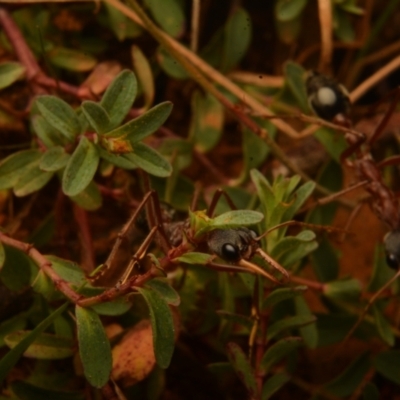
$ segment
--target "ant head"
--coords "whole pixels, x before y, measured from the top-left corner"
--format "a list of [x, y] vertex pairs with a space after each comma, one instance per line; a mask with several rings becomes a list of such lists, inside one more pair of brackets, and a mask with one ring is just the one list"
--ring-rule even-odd
[[395, 230], [388, 232], [384, 238], [384, 244], [386, 256], [386, 263], [390, 268], [398, 270], [400, 266], [400, 230]]
[[333, 79], [315, 71], [310, 71], [306, 77], [306, 89], [310, 106], [316, 115], [321, 118], [328, 121], [332, 121], [336, 116], [341, 115], [345, 117], [349, 114], [350, 106], [350, 102], [347, 90]]
[[250, 259], [258, 245], [256, 240], [257, 236], [256, 232], [244, 227], [234, 229], [225, 229], [227, 230], [217, 229], [212, 231], [208, 234], [207, 243], [210, 251], [227, 262], [235, 263], [242, 259]]

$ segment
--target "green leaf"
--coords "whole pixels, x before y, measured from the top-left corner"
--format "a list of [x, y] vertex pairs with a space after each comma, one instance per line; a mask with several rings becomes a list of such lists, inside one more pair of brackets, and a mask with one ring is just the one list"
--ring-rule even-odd
[[17, 197], [22, 197], [30, 194], [34, 192], [39, 190], [47, 184], [53, 176], [54, 174], [53, 172], [49, 172], [43, 171], [39, 168], [39, 159], [35, 164], [31, 164], [31, 168], [26, 170], [20, 177], [13, 189], [14, 193]]
[[230, 16], [224, 28], [224, 39], [222, 51], [222, 58], [220, 68], [224, 72], [228, 71], [237, 65], [237, 64], [244, 56], [250, 44], [252, 36], [252, 30], [251, 19], [248, 13], [242, 7], [237, 7]]
[[400, 385], [400, 350], [387, 350], [389, 351], [384, 351], [378, 354], [375, 358], [373, 363], [378, 373], [398, 385]]
[[270, 325], [267, 334], [268, 341], [274, 337], [280, 333], [284, 331], [289, 330], [311, 324], [315, 323], [316, 317], [312, 315], [296, 315], [298, 316], [289, 317], [280, 320]]
[[46, 55], [52, 64], [70, 71], [85, 72], [92, 70], [97, 64], [97, 60], [93, 57], [89, 55], [85, 52], [80, 51], [56, 46], [49, 53], [48, 51]]
[[224, 122], [224, 109], [220, 102], [213, 96], [208, 93], [204, 95], [201, 91], [195, 91], [192, 96], [191, 103], [191, 127], [190, 138], [194, 141], [196, 150], [202, 152], [206, 152], [212, 149], [218, 142], [221, 136]]
[[[299, 328], [300, 333], [304, 341], [308, 348], [316, 348], [318, 344], [318, 332], [316, 324], [309, 324]], [[303, 296], [297, 296], [294, 300], [295, 304], [296, 312], [298, 316], [308, 317], [310, 318], [314, 317], [310, 310], [308, 305]]]
[[143, 109], [146, 110], [150, 107], [153, 102], [155, 93], [154, 79], [151, 67], [149, 61], [139, 47], [133, 45], [131, 48], [131, 54], [132, 58], [133, 68], [136, 74], [144, 98], [144, 102]]
[[283, 301], [293, 298], [306, 291], [309, 288], [306, 286], [295, 286], [297, 287], [278, 288], [273, 291], [263, 300], [262, 305], [262, 310], [273, 307]]
[[392, 269], [387, 266], [386, 262], [385, 257], [382, 257], [383, 252], [383, 247], [381, 244], [376, 246], [374, 253], [374, 258], [372, 275], [368, 284], [368, 291], [372, 293], [376, 292], [384, 286], [389, 280], [393, 278], [393, 277], [396, 272]]
[[171, 312], [167, 303], [159, 293], [159, 292], [149, 288], [136, 288], [143, 296], [149, 308], [153, 335], [153, 342], [155, 355], [157, 363], [160, 367], [165, 369], [169, 366], [174, 350], [174, 330], [175, 330]]
[[41, 142], [48, 148], [58, 145], [64, 146], [66, 144], [71, 141], [69, 137], [67, 138], [59, 131], [49, 124], [45, 118], [41, 115], [33, 115], [30, 120], [32, 125], [33, 130]]
[[131, 108], [137, 92], [137, 83], [135, 75], [130, 70], [123, 70], [113, 81], [107, 89], [102, 98], [100, 104], [110, 117], [110, 124], [109, 129], [113, 129], [121, 123], [128, 113]]
[[55, 319], [65, 311], [68, 307], [68, 303], [65, 303], [56, 310], [45, 319], [37, 325], [35, 329], [12, 349], [0, 360], [0, 382], [4, 382], [3, 381], [22, 355], [30, 345], [36, 338], [39, 335], [51, 325]]
[[88, 211], [92, 211], [96, 210], [101, 207], [102, 203], [102, 196], [96, 184], [92, 180], [87, 187], [82, 191], [76, 195], [69, 197], [82, 208]]
[[260, 363], [260, 368], [263, 373], [267, 374], [275, 364], [281, 361], [281, 360], [301, 346], [303, 345], [303, 339], [299, 337], [289, 337], [280, 340], [271, 346], [264, 354]]
[[[74, 353], [74, 345], [72, 339], [61, 337], [48, 333], [41, 333], [36, 337], [34, 342], [28, 347], [24, 353], [25, 357], [41, 359], [61, 359], [71, 357]], [[31, 334], [32, 331], [18, 331], [9, 334], [4, 339], [7, 346], [13, 349], [22, 341]]]
[[254, 225], [260, 222], [264, 217], [262, 213], [256, 211], [250, 210], [233, 210], [222, 214], [211, 220], [208, 225], [204, 228], [198, 231], [195, 236], [197, 237], [211, 230], [216, 229], [227, 229], [238, 228], [243, 226], [247, 226]]
[[9, 86], [24, 76], [26, 71], [25, 67], [21, 64], [16, 62], [5, 62], [0, 64], [0, 90]]
[[[272, 258], [281, 260], [282, 256], [287, 255], [289, 256], [291, 263], [296, 261], [304, 256], [302, 250], [303, 244], [307, 244], [314, 241], [316, 237], [314, 231], [306, 230], [301, 232], [296, 236], [288, 236], [280, 240], [270, 253]], [[296, 254], [298, 250], [300, 254]], [[285, 265], [289, 264], [287, 261]]]
[[65, 136], [65, 138], [71, 143], [80, 132], [81, 128], [79, 119], [75, 112], [71, 107], [71, 106], [61, 99], [54, 96], [44, 95], [36, 98], [36, 104], [41, 114], [51, 126]]
[[334, 395], [341, 398], [351, 395], [359, 386], [365, 377], [370, 367], [370, 362], [367, 354], [363, 354], [354, 361], [347, 369], [331, 382], [325, 385], [325, 390]]
[[307, 0], [278, 0], [275, 7], [275, 15], [278, 20], [284, 22], [290, 21], [296, 18], [300, 15], [307, 3]]
[[181, 262], [189, 264], [196, 264], [203, 265], [207, 264], [210, 260], [212, 256], [209, 254], [197, 252], [190, 252], [174, 259], [173, 258], [173, 262]]
[[314, 136], [324, 147], [327, 152], [337, 163], [341, 164], [340, 157], [343, 152], [347, 147], [346, 141], [343, 135], [339, 135], [329, 128], [323, 127], [314, 132]]
[[175, 0], [145, 0], [144, 2], [149, 9], [152, 15], [156, 22], [160, 25], [163, 30], [173, 37], [177, 37], [181, 35], [184, 30], [185, 20], [185, 16], [182, 7], [182, 2]]
[[23, 150], [13, 154], [4, 159], [0, 163], [0, 190], [7, 189], [12, 187], [16, 185], [21, 176], [24, 175], [27, 170], [41, 158], [42, 154], [40, 151], [33, 149]]
[[146, 281], [145, 287], [149, 287], [152, 289], [157, 291], [164, 299], [168, 304], [175, 306], [179, 306], [181, 300], [179, 295], [176, 291], [166, 280], [159, 278], [155, 279], [153, 279], [147, 282]]
[[99, 388], [106, 384], [110, 376], [112, 365], [112, 360], [110, 344], [105, 332], [101, 321], [98, 315], [95, 311], [77, 306], [75, 311], [77, 326], [77, 331], [79, 346], [79, 352], [82, 363], [85, 376], [89, 383], [93, 386]]
[[95, 130], [95, 132], [101, 134], [106, 133], [110, 125], [110, 121], [109, 116], [104, 108], [99, 104], [95, 102], [91, 101], [84, 101], [81, 106], [84, 114], [88, 120], [90, 124]]
[[140, 143], [135, 143], [133, 146], [133, 152], [126, 155], [126, 157], [136, 164], [140, 168], [152, 175], [160, 177], [166, 177], [170, 176], [172, 172], [172, 168], [169, 162], [163, 158], [160, 154], [148, 146], [144, 144]]
[[[270, 151], [269, 147], [262, 138], [257, 135], [249, 129], [247, 128], [243, 130], [242, 140], [243, 144], [243, 157], [245, 166], [244, 166], [246, 173], [245, 178], [251, 169], [259, 167], [266, 158]], [[268, 128], [268, 133], [270, 136], [273, 131]]]
[[230, 362], [233, 366], [237, 374], [247, 389], [248, 393], [251, 398], [257, 398], [257, 385], [254, 374], [249, 362], [246, 357], [243, 351], [237, 344], [231, 342], [227, 344], [227, 352], [228, 358]]
[[85, 275], [82, 269], [74, 262], [60, 258], [56, 256], [52, 255], [46, 255], [47, 259], [51, 264], [52, 269], [63, 279], [69, 283], [77, 287], [81, 286], [87, 282]]
[[[126, 297], [121, 297], [111, 301], [105, 302], [97, 304], [90, 308], [100, 315], [112, 316], [116, 316], [121, 315], [125, 313], [131, 308], [132, 304]], [[104, 292], [103, 288], [84, 287], [80, 292], [86, 297], [90, 297], [98, 295]]]
[[313, 268], [317, 277], [320, 282], [327, 282], [332, 280], [337, 279], [339, 271], [339, 262], [338, 255], [336, 249], [332, 245], [330, 241], [324, 236], [319, 242], [319, 246], [316, 250], [311, 253], [311, 259], [313, 264]]
[[323, 292], [325, 296], [334, 299], [346, 301], [352, 300], [359, 298], [361, 291], [361, 284], [359, 280], [355, 279], [345, 279], [347, 280], [332, 281], [334, 282], [326, 283], [324, 286]]
[[99, 153], [100, 157], [111, 164], [112, 164], [120, 168], [128, 170], [136, 169], [137, 167], [136, 163], [133, 162], [129, 157], [129, 153], [121, 154], [114, 154], [106, 150], [105, 150], [100, 146], [96, 146]]
[[5, 345], [5, 343], [4, 338], [9, 334], [16, 331], [25, 329], [27, 323], [26, 314], [25, 316], [23, 312], [22, 314], [18, 314], [12, 317], [11, 318], [1, 322], [0, 327], [0, 347], [6, 346]]
[[41, 157], [39, 166], [43, 171], [52, 172], [58, 171], [66, 166], [70, 157], [70, 155], [64, 151], [66, 150], [61, 146], [55, 146], [48, 149]]
[[40, 293], [47, 301], [51, 301], [54, 300], [54, 297], [58, 296], [60, 293], [55, 294], [56, 290], [54, 285], [51, 279], [40, 269], [37, 273], [37, 274], [34, 278], [32, 285], [33, 290], [37, 293]]
[[162, 47], [159, 47], [156, 54], [157, 60], [159, 62], [160, 66], [164, 72], [173, 78], [178, 79], [187, 79], [189, 76], [185, 69], [181, 65], [181, 64], [174, 59], [169, 53], [169, 52]]
[[395, 337], [390, 324], [380, 309], [377, 304], [373, 304], [372, 309], [375, 321], [375, 324], [377, 328], [379, 335], [383, 341], [385, 341], [389, 346], [393, 347], [395, 342]]
[[69, 196], [75, 196], [86, 188], [92, 180], [96, 172], [99, 161], [99, 155], [94, 144], [89, 141], [86, 137], [82, 136], [77, 147], [71, 156], [67, 165], [64, 171], [62, 182], [62, 188], [64, 193]]
[[20, 381], [14, 381], [11, 385], [12, 391], [17, 395], [19, 400], [47, 400], [51, 399], [64, 400], [84, 400], [84, 395], [79, 392], [63, 391], [59, 391], [47, 389], [37, 386], [32, 385], [31, 383]]
[[148, 136], [157, 130], [166, 120], [170, 114], [173, 106], [171, 102], [168, 101], [161, 103], [144, 113], [140, 116], [113, 130], [102, 136], [109, 138], [115, 138], [128, 140], [131, 144], [135, 144]]
[[28, 287], [30, 284], [31, 271], [33, 262], [30, 259], [23, 251], [17, 249], [10, 246], [4, 245], [4, 248], [6, 256], [4, 265], [0, 272], [0, 278], [4, 285], [8, 287], [11, 291], [19, 291]]
[[0, 272], [3, 267], [5, 262], [5, 260], [6, 258], [4, 246], [2, 242], [0, 242]]
[[335, 36], [339, 39], [344, 42], [353, 42], [355, 39], [355, 32], [350, 16], [346, 12], [336, 6], [333, 10], [334, 12], [334, 28]]
[[290, 380], [290, 376], [286, 373], [285, 372], [281, 372], [274, 375], [267, 380], [263, 386], [262, 391], [261, 399], [266, 400], [270, 399], [273, 394], [277, 391], [285, 384]]
[[370, 382], [367, 382], [363, 390], [362, 400], [379, 400], [380, 398], [380, 393], [376, 385]]

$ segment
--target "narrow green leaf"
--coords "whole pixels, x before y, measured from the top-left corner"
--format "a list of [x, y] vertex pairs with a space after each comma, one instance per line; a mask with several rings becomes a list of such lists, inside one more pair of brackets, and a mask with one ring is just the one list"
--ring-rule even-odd
[[270, 325], [267, 334], [268, 341], [279, 334], [279, 333], [296, 328], [315, 323], [316, 321], [316, 317], [312, 315], [298, 315], [286, 318], [278, 321]]
[[148, 281], [145, 285], [145, 287], [149, 287], [152, 289], [157, 291], [164, 299], [168, 304], [175, 306], [179, 306], [180, 302], [180, 297], [178, 293], [166, 280], [159, 278]]
[[[48, 333], [41, 333], [36, 337], [34, 342], [27, 348], [23, 355], [30, 358], [45, 359], [61, 359], [71, 357], [74, 353], [74, 348], [72, 339], [61, 337]], [[9, 334], [4, 339], [7, 346], [13, 349], [23, 340], [30, 335], [32, 331], [18, 331]]]
[[268, 373], [275, 364], [279, 362], [288, 355], [292, 352], [298, 348], [303, 345], [303, 339], [299, 337], [289, 337], [280, 340], [274, 344], [267, 350], [263, 356], [260, 364], [260, 368], [264, 373]]
[[79, 346], [79, 352], [83, 367], [85, 376], [90, 384], [95, 387], [100, 388], [106, 384], [110, 376], [112, 365], [111, 347], [108, 339], [106, 335], [101, 321], [98, 315], [95, 311], [77, 306], [75, 311], [77, 326], [77, 331]]
[[70, 157], [70, 155], [66, 152], [62, 146], [55, 146], [48, 149], [41, 157], [39, 166], [43, 171], [52, 172], [58, 171], [66, 166]]
[[41, 152], [35, 149], [30, 149], [28, 150], [23, 150], [13, 154], [4, 159], [0, 163], [0, 190], [7, 189], [13, 187], [18, 181], [23, 174], [34, 164], [41, 158], [42, 154]]
[[70, 71], [84, 72], [92, 70], [97, 64], [97, 60], [93, 57], [89, 55], [85, 52], [80, 51], [56, 46], [49, 53], [48, 51], [46, 55], [52, 64]]
[[32, 385], [31, 383], [20, 381], [14, 381], [11, 385], [12, 391], [17, 395], [19, 400], [47, 400], [51, 399], [64, 400], [84, 400], [85, 398], [83, 394], [79, 392], [63, 391], [59, 391], [47, 389], [37, 386]]
[[337, 250], [333, 246], [329, 240], [323, 235], [322, 240], [319, 240], [319, 245], [317, 249], [311, 253], [311, 258], [312, 262], [314, 271], [317, 277], [320, 282], [328, 282], [334, 280], [338, 278], [339, 270], [339, 259]]
[[307, 286], [295, 286], [297, 287], [278, 288], [271, 292], [263, 301], [262, 306], [262, 310], [273, 307], [277, 304], [281, 302], [295, 297], [304, 292], [308, 289]]
[[290, 21], [296, 18], [300, 15], [307, 3], [307, 0], [278, 0], [275, 7], [275, 12], [276, 18], [280, 21], [285, 22]]
[[347, 147], [347, 144], [345, 140], [343, 135], [338, 135], [332, 130], [328, 128], [323, 127], [314, 132], [314, 137], [323, 145], [325, 149], [332, 158], [339, 164], [341, 164], [340, 157], [343, 152]]
[[389, 346], [393, 347], [395, 342], [395, 337], [390, 324], [380, 309], [377, 304], [373, 304], [372, 309], [375, 321], [375, 324], [377, 328], [379, 334], [383, 341], [385, 341]]
[[136, 288], [143, 296], [149, 308], [153, 335], [153, 342], [155, 355], [157, 363], [160, 367], [165, 369], [169, 366], [174, 350], [174, 330], [175, 330], [171, 312], [167, 303], [161, 295], [155, 290], [148, 288]]
[[4, 382], [3, 381], [22, 355], [30, 345], [32, 343], [33, 343], [37, 336], [43, 332], [52, 324], [54, 320], [66, 310], [68, 306], [68, 303], [65, 303], [56, 310], [40, 323], [36, 327], [33, 331], [20, 342], [11, 350], [0, 360], [0, 382]]
[[346, 301], [358, 299], [361, 292], [361, 282], [357, 279], [345, 279], [347, 280], [342, 280], [330, 282], [325, 284], [323, 291], [324, 295], [330, 298], [335, 299]]
[[133, 146], [133, 152], [125, 155], [125, 157], [133, 162], [140, 168], [152, 175], [160, 177], [167, 177], [171, 175], [172, 171], [172, 167], [169, 162], [162, 157], [159, 153], [148, 146], [142, 143], [135, 143]]
[[352, 394], [359, 386], [365, 377], [370, 367], [370, 363], [368, 355], [364, 353], [353, 362], [351, 364], [347, 369], [331, 382], [325, 385], [325, 390], [334, 395], [341, 398], [346, 397]]
[[67, 165], [64, 171], [62, 182], [62, 188], [64, 193], [69, 196], [75, 196], [86, 188], [92, 180], [96, 172], [99, 161], [99, 155], [94, 144], [90, 142], [87, 138], [82, 136], [77, 147], [71, 156]]
[[378, 373], [398, 385], [400, 385], [400, 350], [387, 350], [389, 351], [384, 351], [378, 354], [374, 359], [373, 363]]
[[252, 36], [252, 30], [251, 19], [248, 13], [242, 7], [237, 7], [230, 16], [224, 28], [224, 39], [222, 51], [222, 61], [220, 67], [222, 71], [226, 72], [235, 67], [244, 56], [250, 44]]
[[110, 121], [109, 116], [104, 108], [99, 104], [95, 102], [91, 101], [84, 101], [81, 106], [84, 114], [88, 120], [90, 124], [95, 130], [97, 133], [101, 134], [106, 133], [110, 125]]
[[170, 114], [173, 106], [171, 102], [166, 101], [152, 108], [140, 116], [113, 130], [103, 135], [108, 138], [113, 138], [126, 139], [133, 144], [142, 140], [157, 130], [166, 120]]
[[207, 264], [210, 260], [212, 256], [209, 254], [197, 252], [190, 252], [174, 259], [173, 258], [173, 262], [181, 262], [189, 264], [196, 264], [203, 265]]
[[152, 15], [157, 22], [167, 33], [173, 37], [177, 37], [181, 35], [184, 30], [185, 20], [185, 16], [182, 7], [183, 3], [177, 0], [164, 0], [160, 1], [156, 0], [145, 0], [145, 3], [149, 9]]
[[32, 127], [32, 129], [35, 133], [41, 142], [48, 148], [58, 145], [64, 146], [71, 141], [68, 136], [68, 139], [59, 131], [47, 122], [47, 120], [40, 114], [31, 116], [30, 120]]
[[138, 46], [133, 45], [131, 48], [131, 54], [133, 66], [135, 72], [143, 94], [144, 102], [143, 109], [146, 110], [150, 107], [153, 102], [155, 93], [154, 80], [152, 70], [150, 64], [148, 60], [144, 54]]
[[[316, 348], [318, 344], [318, 332], [316, 324], [307, 324], [299, 328], [300, 333], [305, 343], [308, 348]], [[309, 318], [313, 318], [314, 316], [311, 311], [308, 305], [303, 296], [298, 296], [294, 299], [296, 311], [298, 316], [308, 317]]]
[[0, 90], [11, 85], [18, 80], [24, 76], [26, 70], [23, 64], [15, 62], [5, 62], [0, 64]]
[[14, 193], [17, 197], [22, 197], [30, 194], [34, 192], [39, 190], [47, 184], [53, 176], [54, 174], [53, 172], [49, 172], [43, 171], [39, 168], [39, 160], [34, 164], [32, 164], [30, 169], [25, 170], [24, 174], [22, 174], [13, 189]]
[[21, 313], [14, 316], [0, 323], [0, 347], [6, 346], [5, 345], [4, 338], [9, 334], [16, 331], [25, 329], [27, 322], [26, 315], [25, 313]]
[[159, 64], [163, 71], [168, 75], [173, 78], [178, 79], [187, 79], [189, 76], [185, 69], [181, 65], [181, 64], [174, 59], [166, 49], [160, 46], [157, 50], [156, 56]]
[[100, 191], [97, 185], [92, 181], [91, 181], [87, 187], [82, 191], [76, 195], [69, 197], [82, 208], [88, 211], [93, 211], [101, 207], [102, 203], [102, 196]]
[[120, 124], [126, 116], [131, 108], [137, 92], [137, 83], [135, 75], [130, 70], [123, 70], [113, 81], [107, 89], [102, 98], [100, 104], [110, 117], [110, 124], [109, 129], [111, 130]]
[[36, 98], [36, 104], [39, 110], [42, 115], [50, 125], [64, 135], [69, 142], [72, 142], [80, 132], [81, 128], [79, 118], [69, 104], [59, 98], [54, 96], [44, 95]]
[[267, 380], [263, 386], [261, 398], [262, 400], [266, 400], [270, 399], [273, 394], [277, 391], [285, 384], [289, 381], [290, 381], [290, 377], [287, 373], [283, 372], [274, 375]]
[[310, 112], [306, 90], [304, 82], [304, 77], [306, 73], [305, 69], [303, 67], [296, 63], [290, 61], [285, 63], [284, 69], [284, 73], [286, 78], [286, 82], [298, 104], [303, 112], [308, 113]]
[[257, 398], [257, 386], [254, 374], [249, 362], [246, 357], [243, 351], [236, 343], [230, 342], [227, 346], [227, 352], [228, 358], [230, 362], [233, 366], [238, 376], [243, 383], [247, 389], [251, 398]]

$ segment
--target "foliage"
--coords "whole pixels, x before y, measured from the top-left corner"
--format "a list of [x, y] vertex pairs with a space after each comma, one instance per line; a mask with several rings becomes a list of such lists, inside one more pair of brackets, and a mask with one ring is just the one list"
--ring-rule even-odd
[[[0, 67], [0, 125], [5, 135], [0, 144], [0, 277], [5, 306], [0, 307], [0, 377], [3, 384], [1, 399], [190, 398], [198, 389], [200, 398], [282, 399], [300, 393], [298, 398], [377, 399], [382, 392], [392, 396], [399, 384], [397, 340], [399, 334], [392, 309], [398, 292], [395, 272], [386, 267], [382, 246], [376, 246], [374, 260], [368, 263], [369, 284], [364, 288], [355, 264], [350, 274], [344, 270], [336, 237], [348, 230], [335, 227], [338, 205], [355, 206], [348, 200], [314, 202], [321, 193], [339, 193], [343, 185], [342, 166], [354, 168], [358, 180], [365, 178], [357, 165], [372, 159], [370, 141], [349, 155], [349, 126], [312, 117], [313, 105], [307, 88], [308, 69], [315, 68], [314, 43], [303, 28], [320, 37], [317, 14], [324, 30], [322, 10], [308, 0], [277, 0], [260, 5], [234, 2], [223, 12], [208, 1], [196, 14], [195, 3], [184, 0], [107, 0], [101, 3], [33, 4], [0, 9], [0, 47], [3, 57]], [[364, 11], [355, 0], [335, 0], [328, 14], [333, 20], [331, 36], [345, 49], [358, 42], [357, 22]], [[349, 50], [346, 63], [355, 61], [347, 82], [353, 84], [359, 79], [362, 61], [389, 15], [385, 13], [375, 24], [370, 39], [358, 53]], [[297, 160], [297, 138], [311, 130], [321, 157], [307, 169]], [[389, 171], [372, 182], [396, 193]], [[373, 342], [362, 354], [350, 348], [348, 340]], [[258, 33], [259, 10], [266, 11], [272, 24]], [[324, 64], [326, 31], [322, 33], [320, 66]], [[340, 371], [332, 349], [346, 359]], [[386, 206], [371, 199], [376, 216]], [[274, 71], [275, 76], [249, 72], [259, 69]], [[260, 41], [269, 54], [259, 55]], [[363, 183], [369, 195], [378, 193]]]

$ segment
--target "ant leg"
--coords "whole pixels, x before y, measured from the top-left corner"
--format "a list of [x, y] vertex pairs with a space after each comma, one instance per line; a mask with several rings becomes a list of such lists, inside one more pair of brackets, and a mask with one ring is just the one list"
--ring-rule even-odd
[[[270, 266], [280, 272], [284, 277], [284, 281], [286, 282], [290, 280], [290, 276], [288, 271], [284, 268], [276, 261], [260, 248], [258, 248], [255, 252], [261, 256]], [[268, 275], [269, 279], [275, 281], [273, 282], [277, 282], [282, 283], [278, 281], [275, 279], [271, 279], [271, 275], [266, 273]]]
[[393, 156], [389, 157], [382, 161], [376, 164], [378, 168], [383, 168], [387, 166], [395, 166], [399, 164], [400, 164], [400, 156], [396, 155], [398, 156]]
[[123, 275], [118, 283], [121, 284], [125, 284], [128, 279], [129, 278], [134, 267], [139, 264], [146, 254], [146, 252], [152, 241], [158, 229], [158, 227], [156, 226], [152, 228], [152, 229], [149, 233], [136, 252], [132, 257]]
[[207, 214], [208, 217], [212, 217], [214, 213], [216, 207], [221, 197], [224, 196], [228, 204], [231, 208], [232, 210], [236, 210], [237, 208], [233, 202], [231, 198], [226, 192], [225, 190], [221, 189], [217, 189], [214, 194], [212, 200], [208, 209]]
[[[394, 112], [398, 102], [400, 98], [400, 87], [397, 87], [397, 88], [390, 92], [387, 96], [388, 96], [392, 97], [390, 102], [389, 108], [388, 109], [379, 123], [374, 133], [370, 136], [368, 140], [368, 144], [372, 145], [376, 140], [382, 133], [389, 120]], [[393, 93], [394, 91], [394, 95], [392, 98]]]

